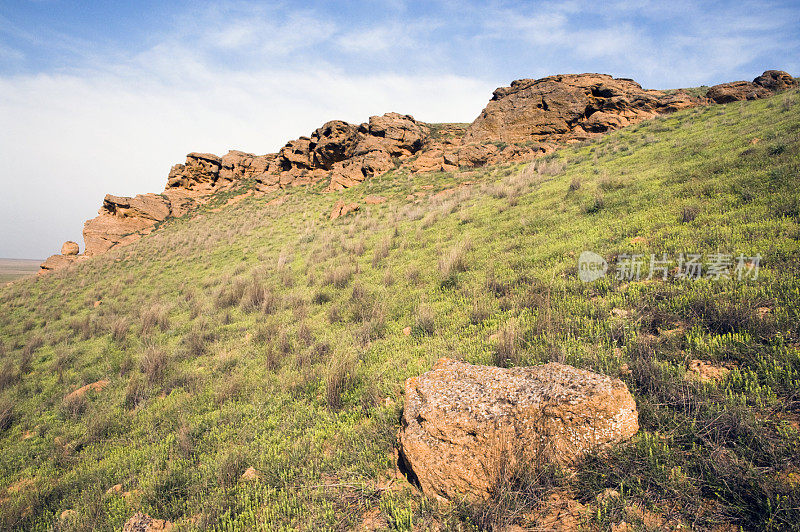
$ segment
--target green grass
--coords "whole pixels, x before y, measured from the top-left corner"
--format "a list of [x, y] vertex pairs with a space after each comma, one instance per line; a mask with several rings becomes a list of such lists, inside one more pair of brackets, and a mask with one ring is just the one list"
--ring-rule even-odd
[[[797, 528], [800, 516], [797, 482], [800, 363], [799, 211], [800, 95], [795, 91], [765, 100], [699, 108], [646, 122], [561, 151], [531, 165], [505, 165], [472, 171], [415, 175], [395, 171], [338, 194], [323, 193], [324, 185], [292, 189], [170, 222], [135, 244], [40, 278], [23, 280], [0, 291], [0, 529], [118, 529], [136, 510], [174, 521], [184, 529], [349, 529], [373, 514], [388, 529], [480, 529], [506, 523], [552, 490], [566, 491], [592, 509], [586, 525], [605, 529], [628, 517], [627, 504], [687, 525], [707, 529], [724, 522], [754, 530]], [[426, 371], [442, 355], [481, 364], [528, 365], [554, 360], [623, 378], [636, 398], [642, 431], [607, 457], [589, 457], [576, 474], [543, 486], [521, 481], [493, 507], [437, 506], [394, 475], [393, 449], [402, 409], [403, 379]], [[729, 252], [763, 256], [758, 280], [578, 281], [577, 256], [585, 249], [608, 257], [633, 253]], [[719, 384], [700, 384], [684, 377], [690, 359], [704, 359], [733, 369]], [[327, 216], [337, 198], [356, 201], [373, 193], [389, 198], [383, 205], [363, 205], [357, 215], [330, 221]], [[107, 388], [66, 401], [67, 393], [105, 378]], [[592, 502], [608, 487], [622, 492], [614, 504]], [[246, 482], [239, 477], [251, 465], [260, 479]], [[473, 183], [444, 195], [435, 194], [465, 182]], [[127, 496], [105, 491], [119, 483]], [[268, 203], [282, 193], [287, 197], [281, 206]], [[414, 201], [405, 197], [421, 190], [427, 195]], [[59, 516], [69, 508], [76, 514], [62, 521]]]

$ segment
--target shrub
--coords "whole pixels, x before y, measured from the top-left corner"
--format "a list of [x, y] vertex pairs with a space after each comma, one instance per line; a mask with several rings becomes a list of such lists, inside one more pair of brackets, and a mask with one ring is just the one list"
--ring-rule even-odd
[[470, 311], [470, 321], [474, 324], [479, 324], [486, 320], [491, 315], [493, 310], [492, 308], [491, 301], [485, 297], [478, 296], [473, 299], [472, 307]]
[[579, 190], [581, 187], [581, 182], [580, 178], [576, 176], [577, 177], [573, 177], [569, 185], [569, 191], [573, 192]]
[[141, 316], [141, 334], [146, 335], [154, 331], [157, 326], [162, 332], [166, 332], [169, 328], [168, 310], [162, 304], [155, 304], [143, 312]]
[[505, 367], [510, 367], [519, 365], [521, 360], [521, 350], [523, 337], [521, 328], [516, 318], [506, 322], [498, 331], [495, 348], [495, 358], [494, 362], [496, 366]]
[[434, 313], [430, 307], [424, 304], [420, 304], [416, 309], [415, 328], [419, 335], [433, 335], [435, 328], [435, 317]]
[[168, 357], [166, 352], [159, 346], [155, 344], [151, 344], [146, 346], [140, 357], [140, 369], [151, 384], [158, 382], [162, 379], [166, 370], [168, 362]]
[[125, 317], [118, 317], [112, 321], [110, 328], [112, 338], [115, 342], [120, 343], [124, 340], [127, 335], [129, 327], [129, 320]]
[[588, 203], [583, 206], [583, 212], [587, 214], [594, 214], [598, 212], [604, 208], [605, 202], [604, 197], [600, 194], [596, 194]]
[[684, 206], [679, 217], [679, 223], [683, 224], [692, 222], [699, 215], [700, 211], [699, 207], [695, 206]]
[[323, 283], [326, 285], [332, 285], [335, 287], [340, 289], [346, 286], [356, 271], [353, 266], [349, 264], [341, 264], [327, 271], [324, 276]]
[[465, 239], [452, 247], [439, 259], [439, 269], [442, 275], [446, 278], [451, 277], [457, 273], [466, 271], [468, 267], [466, 256], [471, 247], [470, 241]]
[[325, 377], [325, 398], [327, 407], [331, 410], [336, 411], [340, 410], [343, 405], [343, 395], [355, 384], [355, 372], [357, 361], [356, 357], [348, 354], [340, 357], [334, 356], [330, 358]]

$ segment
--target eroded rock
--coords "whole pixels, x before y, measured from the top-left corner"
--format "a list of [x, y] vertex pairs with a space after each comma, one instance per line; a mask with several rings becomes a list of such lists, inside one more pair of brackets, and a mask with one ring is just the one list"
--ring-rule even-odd
[[76, 242], [72, 241], [66, 241], [62, 246], [61, 251], [61, 255], [70, 256], [79, 255], [79, 246]]
[[775, 70], [767, 70], [751, 82], [745, 81], [738, 81], [720, 84], [710, 87], [706, 95], [712, 101], [719, 104], [731, 103], [735, 101], [760, 99], [768, 97], [777, 92], [798, 86], [797, 81], [789, 74], [783, 71]]
[[493, 474], [499, 461], [545, 460], [569, 466], [585, 453], [627, 440], [638, 431], [638, 415], [634, 400], [623, 381], [556, 363], [507, 369], [473, 365], [449, 359], [440, 359], [430, 372], [405, 381], [405, 406], [399, 438], [400, 463], [412, 481], [417, 483], [426, 495], [442, 499], [483, 498], [490, 496], [493, 484]]
[[173, 529], [173, 524], [169, 521], [161, 519], [155, 519], [146, 514], [141, 512], [137, 512], [123, 524], [123, 532], [165, 532]]
[[491, 141], [518, 142], [534, 141], [541, 142], [563, 142], [588, 138], [591, 134], [608, 131], [659, 114], [703, 103], [685, 93], [668, 95], [660, 91], [645, 90], [633, 80], [602, 74], [566, 74], [537, 79], [523, 79], [514, 81], [511, 86], [498, 88], [487, 106], [467, 130], [464, 142], [483, 143]]

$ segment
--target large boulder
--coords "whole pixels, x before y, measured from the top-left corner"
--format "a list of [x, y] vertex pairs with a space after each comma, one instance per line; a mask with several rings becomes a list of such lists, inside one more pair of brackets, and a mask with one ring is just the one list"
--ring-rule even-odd
[[503, 368], [472, 365], [451, 359], [440, 359], [430, 372], [405, 381], [405, 405], [399, 437], [399, 459], [401, 467], [426, 495], [440, 499], [485, 498], [492, 494], [494, 475], [499, 464], [504, 461], [509, 468], [523, 460], [545, 460], [566, 466], [571, 465], [584, 454], [629, 439], [638, 431], [638, 415], [634, 400], [623, 381], [554, 362], [534, 367]]
[[72, 241], [67, 241], [62, 245], [61, 252], [62, 255], [70, 256], [79, 254], [79, 246], [76, 242]]
[[745, 81], [738, 81], [720, 84], [710, 87], [706, 95], [712, 101], [719, 104], [730, 103], [735, 101], [760, 99], [768, 97], [777, 92], [799, 86], [798, 82], [787, 72], [776, 70], [767, 70], [751, 82]]
[[736, 81], [717, 85], [710, 87], [706, 94], [709, 99], [716, 103], [721, 104], [730, 103], [735, 101], [760, 99], [771, 95], [771, 91], [761, 86], [751, 82], [745, 81]]
[[523, 79], [514, 81], [510, 87], [501, 87], [494, 91], [492, 99], [476, 120], [468, 127], [465, 139], [467, 143], [499, 141], [506, 142], [559, 142], [584, 139], [595, 133], [605, 132], [661, 113], [698, 105], [701, 101], [683, 93], [668, 95], [659, 91], [645, 90], [633, 80], [602, 74], [566, 74], [537, 79]]
[[798, 86], [798, 82], [795, 78], [785, 71], [773, 70], [767, 70], [759, 76], [754, 79], [753, 83], [774, 92], [790, 89]]

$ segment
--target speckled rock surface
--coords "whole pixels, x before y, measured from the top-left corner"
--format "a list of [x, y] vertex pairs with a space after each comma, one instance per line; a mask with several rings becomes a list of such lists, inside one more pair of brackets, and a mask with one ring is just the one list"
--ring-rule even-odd
[[499, 460], [551, 460], [568, 467], [585, 452], [627, 440], [638, 431], [638, 415], [634, 400], [623, 381], [558, 363], [532, 367], [504, 368], [472, 365], [443, 357], [428, 373], [407, 380], [405, 386], [405, 406], [399, 438], [399, 464], [426, 495], [441, 499], [484, 498], [490, 495], [494, 471]]

